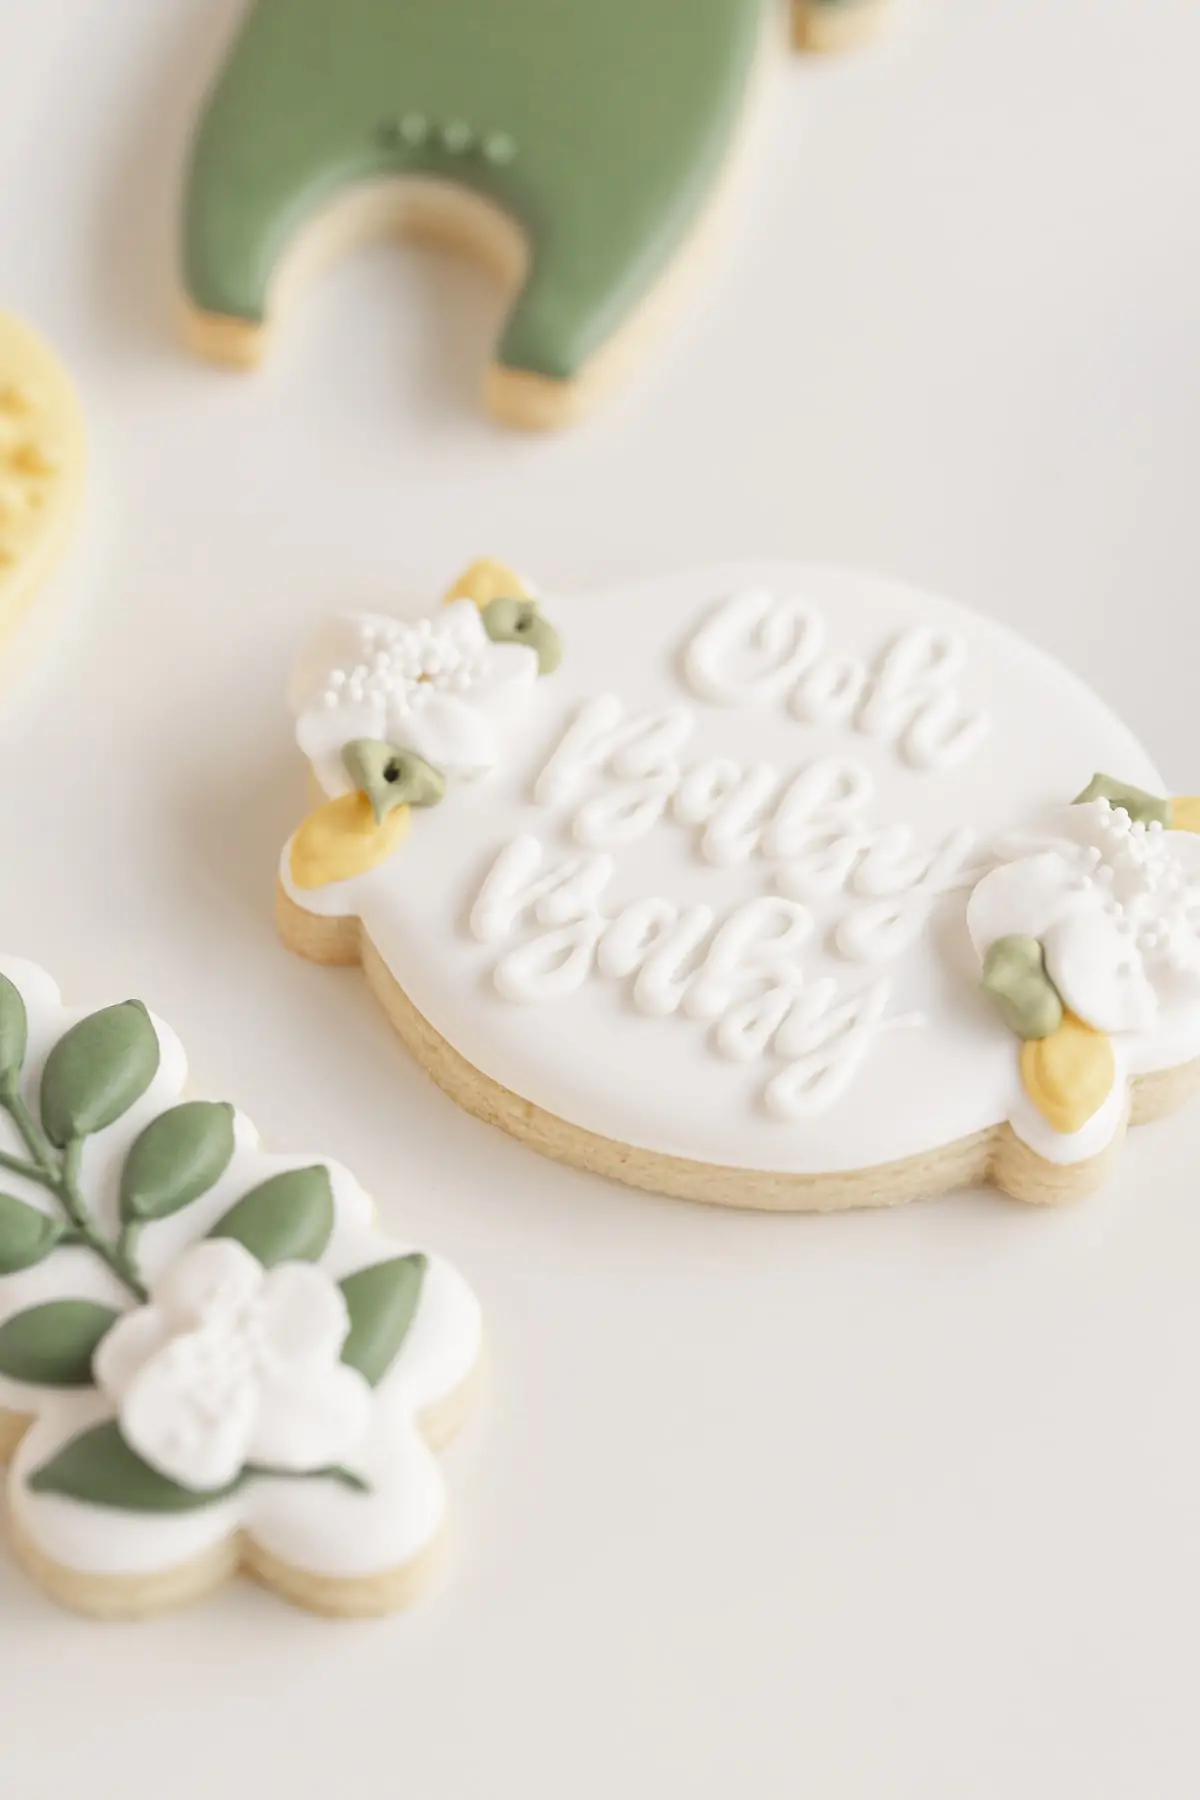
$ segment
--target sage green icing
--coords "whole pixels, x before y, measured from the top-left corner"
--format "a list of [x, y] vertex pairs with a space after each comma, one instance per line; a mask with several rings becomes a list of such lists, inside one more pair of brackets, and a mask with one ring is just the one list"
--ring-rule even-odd
[[350, 1330], [343, 1347], [341, 1361], [359, 1370], [372, 1385], [376, 1385], [396, 1358], [416, 1314], [428, 1260], [419, 1252], [363, 1269], [345, 1278], [340, 1284], [350, 1315]]
[[509, 368], [570, 380], [635, 311], [697, 224], [726, 157], [746, 99], [758, 37], [771, 0], [399, 0], [255, 0], [206, 106], [192, 145], [183, 230], [184, 284], [190, 299], [203, 310], [256, 322], [265, 318], [271, 273], [298, 228], [350, 184], [398, 173], [448, 179], [498, 204], [523, 227], [531, 245], [528, 277], [505, 329], [498, 357]]
[[1040, 1039], [1052, 1035], [1062, 1023], [1064, 1012], [1063, 1002], [1046, 970], [1043, 948], [1037, 939], [1022, 935], [1012, 935], [995, 940], [984, 956], [982, 985], [996, 1005], [1009, 1029], [1022, 1040]]
[[157, 1072], [160, 1052], [155, 1030], [142, 1003], [130, 1001], [90, 1015], [71, 1028], [52, 1049], [42, 1076], [40, 1101], [43, 1127], [52, 1144], [60, 1147], [105, 1128], [125, 1113], [144, 1094]]
[[355, 739], [343, 746], [342, 757], [344, 766], [355, 787], [369, 799], [378, 823], [391, 811], [401, 805], [429, 806], [439, 803], [444, 796], [445, 782], [441, 772], [412, 752], [376, 739]]
[[1104, 799], [1113, 807], [1124, 809], [1132, 820], [1146, 823], [1157, 822], [1170, 829], [1172, 818], [1172, 804], [1170, 799], [1156, 796], [1098, 772], [1085, 789], [1074, 798], [1073, 805]]
[[482, 153], [487, 161], [500, 165], [511, 162], [516, 154], [516, 144], [508, 134], [501, 132], [487, 134], [482, 143]]
[[[99, 1258], [137, 1301], [147, 1298], [136, 1255], [136, 1226], [125, 1222], [115, 1239], [108, 1236], [92, 1214], [81, 1187], [81, 1163], [85, 1134], [120, 1116], [152, 1080], [159, 1056], [158, 1040], [144, 1009], [135, 1002], [87, 1018], [60, 1039], [48, 1058], [42, 1081], [42, 1106], [48, 1124], [39, 1121], [28, 1106], [15, 1076], [0, 1085], [0, 1111], [7, 1113], [23, 1147], [23, 1155], [0, 1149], [0, 1168], [41, 1187], [55, 1201], [61, 1217], [54, 1242], [45, 1241], [44, 1255], [58, 1243], [82, 1246]], [[32, 1247], [27, 1235], [36, 1227], [9, 1212], [10, 1255], [21, 1255]], [[66, 1140], [59, 1146], [52, 1136], [52, 1129]], [[15, 1016], [9, 1001], [9, 1021]]]
[[195, 1101], [179, 1104], [156, 1117], [135, 1140], [123, 1167], [120, 1185], [121, 1218], [126, 1221], [159, 1219], [171, 1215], [207, 1192], [225, 1171], [235, 1151], [234, 1110], [227, 1104]]
[[46, 1463], [31, 1475], [27, 1484], [33, 1493], [60, 1495], [97, 1506], [135, 1513], [169, 1514], [198, 1510], [235, 1494], [247, 1478], [244, 1473], [219, 1490], [194, 1490], [181, 1486], [150, 1467], [124, 1441], [115, 1420], [92, 1427], [69, 1441]]
[[210, 1237], [236, 1239], [267, 1268], [285, 1261], [317, 1261], [324, 1252], [333, 1231], [335, 1209], [329, 1173], [325, 1165], [315, 1165], [275, 1175], [248, 1192], [213, 1226]]
[[482, 608], [482, 619], [489, 638], [497, 642], [512, 642], [527, 646], [537, 652], [540, 676], [553, 673], [561, 663], [562, 649], [559, 634], [540, 612], [537, 602], [526, 598], [498, 597]]
[[335, 1466], [300, 1473], [250, 1465], [229, 1483], [218, 1489], [189, 1489], [154, 1470], [126, 1444], [115, 1419], [90, 1428], [67, 1442], [52, 1458], [29, 1477], [28, 1488], [36, 1494], [56, 1494], [96, 1506], [133, 1513], [166, 1514], [196, 1511], [235, 1496], [251, 1478], [298, 1480], [331, 1479], [357, 1492], [369, 1492], [368, 1484], [352, 1470]]
[[26, 1008], [20, 992], [8, 978], [0, 975], [0, 1089], [11, 1087], [20, 1075], [26, 1054], [28, 1029]]
[[91, 1361], [98, 1344], [120, 1315], [114, 1309], [86, 1299], [53, 1300], [10, 1316], [0, 1327], [0, 1374], [20, 1382], [55, 1387], [78, 1387], [92, 1384]]
[[37, 1208], [6, 1194], [0, 1193], [0, 1276], [12, 1274], [40, 1263], [61, 1239], [64, 1229], [62, 1224]]

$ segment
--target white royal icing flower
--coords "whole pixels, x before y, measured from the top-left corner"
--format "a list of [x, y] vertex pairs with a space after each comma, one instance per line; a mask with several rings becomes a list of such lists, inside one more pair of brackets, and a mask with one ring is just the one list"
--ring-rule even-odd
[[344, 1296], [326, 1272], [309, 1263], [286, 1263], [267, 1270], [237, 1241], [212, 1238], [189, 1247], [154, 1283], [150, 1303], [124, 1316], [103, 1339], [94, 1357], [94, 1379], [117, 1407], [122, 1437], [148, 1464], [181, 1485], [199, 1491], [223, 1487], [249, 1464], [301, 1474], [337, 1464], [352, 1454], [370, 1426], [372, 1391], [362, 1374], [338, 1361], [350, 1324]]
[[1047, 971], [1066, 1006], [1093, 1029], [1108, 1032], [1149, 1030], [1163, 1008], [1180, 998], [1195, 998], [1200, 977], [1200, 836], [1130, 819], [1125, 810], [1102, 800], [1064, 808], [1054, 817], [1050, 836], [1020, 845], [1020, 853], [986, 875], [972, 891], [966, 919], [972, 940], [981, 956], [996, 939], [1011, 935], [1030, 936], [1042, 944]]
[[304, 654], [291, 686], [299, 743], [328, 786], [346, 788], [339, 756], [344, 745], [357, 738], [379, 738], [413, 751], [449, 777], [479, 775], [498, 761], [497, 730], [538, 679], [537, 651], [525, 645], [490, 640], [477, 604], [466, 598], [442, 606], [435, 615], [412, 623], [370, 616], [340, 619], [318, 633]]

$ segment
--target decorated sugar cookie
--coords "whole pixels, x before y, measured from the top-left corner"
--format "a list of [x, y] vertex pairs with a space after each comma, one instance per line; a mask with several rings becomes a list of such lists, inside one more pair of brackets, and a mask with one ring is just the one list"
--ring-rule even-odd
[[11, 315], [0, 314], [0, 681], [4, 678], [15, 635], [69, 540], [82, 500], [85, 460], [85, 438], [80, 405], [70, 380], [52, 349], [27, 326]]
[[326, 796], [283, 851], [278, 914], [286, 943], [316, 961], [359, 961], [412, 1053], [461, 1104], [549, 1155], [654, 1191], [744, 1206], [814, 1210], [886, 1204], [987, 1180], [1028, 1201], [1067, 1199], [1096, 1185], [1129, 1125], [1175, 1106], [1200, 1078], [1200, 799], [1173, 797], [1127, 729], [1071, 675], [1004, 629], [908, 587], [836, 571], [766, 563], [633, 584], [579, 602], [539, 601], [507, 570], [481, 564], [426, 618], [345, 618], [316, 635], [292, 683], [298, 739]]
[[[185, 204], [183, 270], [190, 339], [201, 352], [234, 367], [258, 363], [275, 319], [312, 270], [362, 236], [397, 230], [465, 247], [497, 271], [516, 296], [487, 381], [487, 404], [507, 422], [536, 427], [564, 424], [601, 394], [647, 333], [683, 275], [740, 131], [764, 34], [776, 35], [781, 0], [556, 0], [255, 0], [207, 104], [192, 149]], [[834, 48], [863, 35], [885, 0], [791, 0], [795, 42], [802, 48]]]
[[48, 1593], [72, 1608], [104, 1616], [142, 1616], [201, 1597], [242, 1568], [293, 1602], [329, 1614], [380, 1613], [408, 1603], [430, 1567], [442, 1536], [447, 1502], [432, 1448], [457, 1424], [481, 1346], [477, 1302], [452, 1268], [381, 1233], [366, 1195], [339, 1165], [263, 1152], [251, 1124], [230, 1106], [186, 1096], [184, 1052], [172, 1032], [135, 1000], [88, 1012], [64, 1007], [54, 982], [31, 964], [0, 957], [0, 1457], [8, 1453], [9, 1536], [20, 1559]]

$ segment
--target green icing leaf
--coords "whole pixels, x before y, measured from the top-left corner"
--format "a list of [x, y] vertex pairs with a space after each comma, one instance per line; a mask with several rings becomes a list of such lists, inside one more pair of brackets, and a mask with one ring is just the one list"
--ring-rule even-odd
[[361, 738], [347, 742], [342, 751], [343, 763], [356, 788], [370, 800], [377, 823], [381, 821], [399, 805], [437, 805], [444, 797], [445, 783], [441, 772], [410, 750], [401, 749], [383, 740]]
[[493, 600], [482, 609], [482, 619], [489, 638], [496, 642], [511, 642], [526, 645], [537, 653], [540, 676], [553, 673], [561, 661], [562, 649], [558, 633], [541, 614], [536, 602], [526, 598], [501, 597]]
[[1064, 1014], [1063, 1003], [1045, 968], [1044, 953], [1040, 942], [1032, 937], [1014, 935], [995, 940], [984, 957], [982, 986], [996, 1004], [1008, 1028], [1023, 1041], [1050, 1037], [1061, 1025]]
[[40, 1210], [13, 1197], [0, 1193], [0, 1276], [16, 1273], [42, 1261], [56, 1245], [63, 1234], [63, 1225]]
[[1133, 821], [1160, 823], [1169, 829], [1172, 821], [1172, 804], [1170, 799], [1156, 796], [1098, 772], [1085, 789], [1076, 797], [1072, 804], [1081, 804], [1101, 799], [1109, 801], [1110, 806], [1124, 809]]
[[195, 1200], [214, 1185], [230, 1163], [235, 1148], [233, 1108], [224, 1103], [186, 1102], [166, 1111], [150, 1123], [133, 1143], [122, 1172], [120, 1187], [121, 1218], [126, 1222], [166, 1218]]
[[21, 1072], [26, 1054], [28, 1029], [26, 1008], [20, 992], [7, 977], [0, 976], [0, 1090], [14, 1085]]
[[330, 1241], [334, 1222], [334, 1203], [329, 1173], [325, 1165], [315, 1165], [274, 1176], [247, 1193], [212, 1229], [210, 1237], [236, 1239], [267, 1268], [288, 1260], [318, 1261]]
[[351, 1327], [342, 1350], [341, 1361], [359, 1370], [372, 1385], [376, 1385], [396, 1358], [416, 1314], [428, 1260], [422, 1253], [415, 1253], [355, 1272], [340, 1283], [350, 1314]]
[[0, 1327], [0, 1374], [21, 1382], [56, 1387], [90, 1386], [92, 1358], [99, 1343], [120, 1315], [112, 1308], [84, 1299], [50, 1301], [11, 1316]]
[[64, 1445], [54, 1457], [31, 1475], [27, 1484], [33, 1493], [60, 1495], [95, 1505], [135, 1513], [172, 1514], [198, 1510], [234, 1495], [245, 1479], [244, 1473], [223, 1489], [191, 1491], [157, 1472], [133, 1452], [124, 1441], [115, 1420], [88, 1429]]
[[70, 1140], [98, 1132], [122, 1116], [146, 1091], [158, 1070], [160, 1054], [157, 1036], [144, 1005], [132, 1000], [91, 1014], [72, 1027], [52, 1049], [43, 1073], [41, 1087], [42, 1122], [51, 1142], [61, 1148]]

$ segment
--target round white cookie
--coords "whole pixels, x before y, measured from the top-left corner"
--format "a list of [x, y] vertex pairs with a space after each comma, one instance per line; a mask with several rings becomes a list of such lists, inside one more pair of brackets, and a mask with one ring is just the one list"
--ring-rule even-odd
[[[291, 689], [300, 741], [327, 796], [282, 855], [279, 918], [288, 943], [319, 961], [363, 960], [396, 1025], [432, 1075], [464, 1105], [550, 1154], [649, 1189], [735, 1204], [812, 1209], [887, 1203], [989, 1178], [1025, 1199], [1054, 1200], [1094, 1186], [1130, 1118], [1166, 1110], [1190, 1087], [1200, 1046], [1200, 854], [1188, 801], [1171, 801], [1149, 757], [1119, 720], [1071, 674], [1004, 628], [903, 585], [836, 570], [766, 563], [687, 573], [544, 608], [561, 641], [561, 663], [524, 644], [509, 614], [501, 631], [487, 602], [519, 585], [493, 573], [421, 622], [346, 618], [320, 632], [301, 660]], [[377, 771], [394, 754], [417, 806], [392, 805]], [[1072, 805], [1098, 771], [1108, 779]]]

